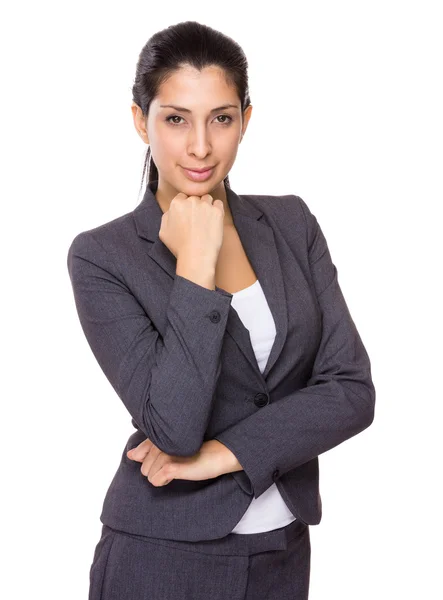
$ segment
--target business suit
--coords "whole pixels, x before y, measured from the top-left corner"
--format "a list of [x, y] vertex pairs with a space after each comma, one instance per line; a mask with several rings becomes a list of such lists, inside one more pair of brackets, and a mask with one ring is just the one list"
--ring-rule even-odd
[[[327, 244], [318, 222], [304, 201], [297, 196], [237, 195], [231, 188], [225, 188], [234, 223], [246, 253], [264, 291], [276, 325], [276, 337], [263, 375], [258, 368], [249, 335], [231, 303], [232, 294], [218, 287], [213, 291], [175, 274], [176, 258], [158, 237], [162, 213], [155, 197], [156, 182], [150, 184], [136, 209], [105, 224], [76, 235], [68, 251], [68, 267], [80, 322], [89, 344], [101, 368], [129, 412], [135, 429], [124, 448], [119, 466], [107, 492], [100, 518], [106, 526], [133, 534], [162, 539], [190, 541], [213, 540], [228, 535], [251, 503], [275, 482], [293, 515], [303, 524], [318, 524], [321, 519], [318, 456], [367, 428], [374, 419], [375, 394], [369, 358], [345, 302]], [[244, 470], [203, 481], [173, 480], [166, 486], [154, 487], [140, 472], [140, 464], [127, 458], [125, 453], [147, 437], [167, 454], [186, 456], [195, 455], [204, 441], [216, 438], [233, 451]]]

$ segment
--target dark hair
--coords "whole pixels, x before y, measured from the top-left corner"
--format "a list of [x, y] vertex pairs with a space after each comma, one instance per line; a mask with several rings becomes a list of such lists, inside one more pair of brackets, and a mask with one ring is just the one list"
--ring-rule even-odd
[[[247, 69], [248, 65], [246, 57], [241, 47], [233, 39], [210, 27], [194, 21], [186, 21], [168, 27], [156, 33], [150, 38], [141, 51], [137, 63], [135, 80], [132, 88], [133, 100], [141, 109], [144, 116], [148, 115], [149, 108], [152, 101], [158, 93], [160, 85], [174, 72], [185, 65], [189, 65], [200, 70], [207, 66], [218, 66], [224, 70], [227, 81], [235, 87], [241, 103], [241, 114], [251, 103], [249, 93]], [[148, 146], [143, 168], [140, 191], [142, 187], [148, 161], [149, 161], [148, 183], [158, 179], [158, 170], [153, 160]], [[224, 180], [225, 186], [230, 187], [228, 175]]]

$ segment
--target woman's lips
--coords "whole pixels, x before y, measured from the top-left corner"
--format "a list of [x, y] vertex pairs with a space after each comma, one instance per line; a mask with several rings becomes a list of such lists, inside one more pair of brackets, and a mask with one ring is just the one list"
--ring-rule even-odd
[[183, 168], [184, 172], [188, 178], [194, 181], [204, 181], [210, 178], [214, 170], [214, 166], [213, 168], [206, 170], [202, 172], [193, 171], [188, 169]]

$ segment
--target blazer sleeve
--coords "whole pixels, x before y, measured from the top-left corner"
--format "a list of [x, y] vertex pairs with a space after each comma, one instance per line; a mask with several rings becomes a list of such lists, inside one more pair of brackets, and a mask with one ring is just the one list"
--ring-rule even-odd
[[201, 448], [212, 409], [217, 381], [221, 371], [221, 350], [232, 296], [220, 290], [211, 290], [179, 275], [175, 276], [167, 307], [167, 327], [163, 338], [155, 328], [151, 320], [124, 281], [109, 255], [89, 230], [75, 236], [68, 250], [67, 264], [79, 319], [88, 343], [103, 372], [139, 427], [150, 440], [163, 451], [171, 455], [192, 456]]
[[274, 402], [270, 403], [214, 437], [233, 452], [251, 482], [252, 492], [256, 499], [269, 488], [276, 478], [331, 449], [367, 428], [374, 420], [375, 398], [375, 388], [372, 380], [370, 360], [347, 306], [338, 282], [337, 270], [332, 261], [326, 240], [316, 218], [302, 199], [297, 197], [301, 203], [306, 223], [309, 262], [314, 286], [322, 316], [322, 336], [310, 378], [304, 387], [293, 392]]

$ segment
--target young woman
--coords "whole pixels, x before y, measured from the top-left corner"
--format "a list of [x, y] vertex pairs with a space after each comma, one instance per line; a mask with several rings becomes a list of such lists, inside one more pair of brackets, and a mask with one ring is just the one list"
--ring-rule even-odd
[[236, 195], [227, 178], [251, 116], [246, 57], [236, 42], [221, 33], [196, 22], [183, 22], [155, 34], [141, 51], [134, 80], [132, 111], [136, 130], [148, 147], [149, 174], [145, 195], [135, 210], [75, 237], [68, 251], [68, 267], [81, 326], [97, 361], [130, 414], [136, 431], [130, 436], [102, 506], [102, 533], [91, 564], [89, 600], [204, 600], [300, 600], [308, 598], [311, 553], [309, 526], [321, 522], [318, 456], [363, 430], [373, 421], [375, 397], [369, 358], [344, 300], [322, 229], [300, 196]]

